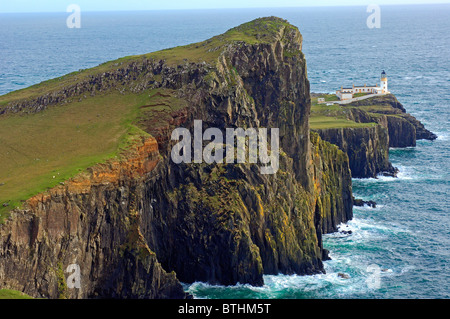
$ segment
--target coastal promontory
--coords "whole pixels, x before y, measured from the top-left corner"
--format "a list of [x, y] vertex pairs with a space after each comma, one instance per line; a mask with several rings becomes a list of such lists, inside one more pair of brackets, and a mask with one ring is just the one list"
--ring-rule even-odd
[[[263, 286], [265, 274], [287, 274], [310, 275], [325, 272], [323, 261], [329, 258], [322, 242], [323, 235], [337, 230], [339, 224], [352, 219], [352, 177], [373, 177], [381, 172], [396, 173], [388, 159], [389, 147], [414, 145], [417, 138], [432, 138], [432, 134], [404, 110], [393, 95], [348, 106], [320, 106], [310, 92], [305, 56], [302, 51], [302, 36], [297, 27], [276, 16], [250, 21], [205, 41], [136, 56], [125, 57], [0, 96], [0, 159], [3, 167], [0, 173], [0, 289], [17, 290], [33, 297], [52, 298], [190, 298], [181, 284], [199, 281], [223, 285], [246, 284]], [[279, 167], [275, 174], [262, 174], [258, 165], [249, 161], [242, 163], [175, 163], [170, 156], [175, 143], [171, 134], [177, 127], [193, 132], [196, 121], [202, 121], [203, 129], [252, 128], [275, 128], [279, 130]]]
[[[1, 191], [0, 260], [0, 288], [18, 290], [35, 297], [58, 298], [186, 298], [180, 282], [200, 281], [228, 285], [239, 283], [263, 285], [263, 274], [314, 274], [324, 272], [322, 238], [324, 233], [336, 230], [338, 224], [352, 218], [351, 176], [347, 154], [310, 132], [309, 121], [311, 103], [300, 31], [285, 20], [269, 17], [251, 21], [206, 41], [138, 56], [127, 57], [32, 86], [0, 97], [1, 137], [10, 142], [1, 147], [7, 169], [0, 172]], [[194, 120], [202, 120], [204, 128], [271, 127], [280, 129], [280, 162], [277, 174], [263, 175], [256, 164], [175, 164], [169, 156], [174, 143], [170, 134], [177, 126], [193, 130]], [[71, 268], [80, 271], [80, 288], [67, 283]]]

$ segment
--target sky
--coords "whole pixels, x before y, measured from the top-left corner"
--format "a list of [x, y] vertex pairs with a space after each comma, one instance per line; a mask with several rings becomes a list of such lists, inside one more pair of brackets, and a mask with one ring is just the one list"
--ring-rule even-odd
[[450, 0], [349, 0], [225, 0], [168, 0], [164, 1], [156, 0], [0, 0], [0, 13], [15, 12], [66, 12], [67, 7], [71, 4], [76, 4], [84, 11], [115, 11], [138, 10], [160, 10], [183, 9], [202, 9], [225, 8], [241, 8], [284, 7], [319, 6], [331, 6], [366, 5], [373, 4], [383, 5], [390, 4], [419, 4], [442, 3], [450, 3]]

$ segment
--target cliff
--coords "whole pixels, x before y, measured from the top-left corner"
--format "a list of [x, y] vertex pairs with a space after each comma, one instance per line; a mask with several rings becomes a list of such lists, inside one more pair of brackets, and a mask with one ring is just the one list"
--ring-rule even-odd
[[[311, 132], [311, 138], [313, 145], [314, 177], [315, 199], [315, 221], [316, 229], [321, 229], [321, 234], [336, 232], [339, 224], [347, 222], [353, 218], [353, 213], [352, 209], [353, 203], [351, 173], [348, 155], [339, 149], [339, 147], [321, 139], [318, 133]], [[317, 233], [320, 240], [320, 232]]]
[[389, 95], [375, 97], [368, 99], [354, 102], [348, 105], [350, 107], [356, 107], [364, 110], [373, 117], [370, 120], [366, 119], [366, 121], [374, 121], [388, 128], [389, 136], [389, 147], [401, 147], [416, 146], [416, 140], [424, 139], [429, 140], [435, 140], [437, 136], [425, 128], [423, 124], [413, 116], [405, 111], [406, 110], [393, 94], [387, 94]]
[[[183, 298], [185, 294], [174, 273], [165, 272], [142, 236], [140, 227], [142, 211], [137, 210], [137, 195], [142, 189], [142, 183], [146, 175], [155, 169], [159, 162], [157, 142], [153, 138], [142, 142], [121, 161], [113, 161], [98, 165], [45, 193], [36, 195], [27, 201], [24, 209], [15, 209], [0, 230], [1, 237], [0, 256], [0, 283], [2, 288], [10, 288], [26, 292], [36, 297], [53, 298], [79, 298], [108, 296], [114, 298]], [[72, 264], [80, 266], [82, 289], [67, 289], [65, 269]]]
[[387, 131], [384, 127], [377, 125], [377, 126], [354, 128], [338, 128], [320, 129], [316, 130], [323, 139], [337, 146], [347, 154], [349, 158], [352, 175], [355, 178], [375, 177], [382, 172], [394, 174], [395, 170], [389, 161], [389, 137]]
[[426, 129], [422, 123], [406, 112], [402, 104], [391, 94], [369, 98], [340, 106], [335, 104], [334, 105], [318, 104], [316, 98], [321, 97], [334, 98], [329, 95], [315, 93], [311, 121], [311, 127], [325, 140], [336, 145], [348, 155], [353, 178], [362, 178], [375, 177], [380, 174], [395, 175], [397, 171], [389, 161], [389, 147], [403, 147], [416, 146], [416, 139], [425, 139], [432, 140], [436, 139], [436, 135]]
[[[128, 57], [0, 97], [0, 121], [40, 115], [45, 119], [53, 110], [77, 108], [94, 101], [88, 112], [110, 96], [124, 102], [132, 111], [133, 138], [118, 156], [88, 168], [61, 183], [26, 200], [6, 216], [0, 228], [0, 288], [16, 289], [36, 297], [99, 298], [185, 298], [180, 282], [204, 281], [216, 284], [248, 283], [254, 285], [263, 285], [263, 274], [311, 274], [324, 272], [322, 261], [327, 255], [322, 246], [322, 234], [336, 230], [337, 225], [352, 218], [351, 174], [347, 155], [315, 134], [310, 135], [309, 118], [311, 103], [304, 56], [301, 51], [302, 37], [298, 29], [280, 18], [271, 17], [254, 20], [204, 42], [134, 57]], [[280, 165], [277, 174], [262, 175], [257, 164], [175, 164], [170, 157], [172, 146], [171, 131], [178, 126], [193, 130], [194, 120], [203, 120], [203, 128], [280, 128]], [[81, 289], [67, 288], [65, 270], [69, 264], [79, 264], [81, 272]]]

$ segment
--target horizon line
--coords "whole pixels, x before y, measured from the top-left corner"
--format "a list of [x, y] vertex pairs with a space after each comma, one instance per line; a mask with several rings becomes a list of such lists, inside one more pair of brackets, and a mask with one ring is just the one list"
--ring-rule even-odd
[[[364, 4], [353, 5], [355, 4], [343, 4], [341, 5], [310, 5], [288, 6], [280, 6], [258, 7], [233, 7], [211, 8], [184, 8], [176, 9], [172, 8], [164, 9], [122, 9], [100, 10], [83, 10], [83, 12], [95, 12], [99, 13], [104, 12], [134, 12], [157, 11], [185, 11], [208, 10], [238, 10], [261, 9], [285, 9], [308, 8], [326, 8], [349, 7], [368, 7]], [[381, 7], [388, 6], [392, 7], [395, 6], [422, 6], [445, 5], [450, 5], [450, 1], [445, 3], [404, 3], [400, 4], [396, 3], [377, 4]], [[24, 13], [22, 14], [35, 13], [70, 13], [64, 10], [62, 11], [8, 11], [4, 12], [0, 11], [0, 14], [17, 14]]]

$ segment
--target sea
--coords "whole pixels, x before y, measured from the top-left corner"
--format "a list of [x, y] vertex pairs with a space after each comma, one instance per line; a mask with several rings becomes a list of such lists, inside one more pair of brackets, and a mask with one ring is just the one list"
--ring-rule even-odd
[[353, 299], [357, 298], [410, 299], [450, 298], [450, 209], [448, 196], [450, 192], [450, 137], [449, 118], [450, 96], [450, 5], [379, 5], [379, 25], [370, 29], [373, 12], [363, 6], [200, 10], [188, 10], [125, 12], [84, 12], [81, 7], [81, 28], [68, 28], [66, 21], [71, 13], [20, 13], [0, 14], [0, 95], [78, 70], [93, 67], [103, 62], [125, 56], [145, 53], [204, 40], [255, 18], [267, 16], [278, 16], [297, 26], [304, 37], [303, 48], [307, 61], [308, 76], [312, 92], [333, 92], [342, 86], [378, 83], [382, 69], [387, 73], [390, 90], [413, 116], [439, 137], [434, 141], [418, 141], [417, 146], [400, 149], [390, 149], [390, 160], [399, 170], [398, 178], [386, 177], [353, 180], [353, 191], [356, 198], [376, 201], [378, 207], [354, 207], [354, 219], [340, 226], [340, 232], [325, 235], [324, 247], [329, 250], [332, 260], [324, 262], [326, 273], [310, 276], [286, 275], [265, 275], [263, 287], [254, 287], [247, 285], [215, 286], [199, 282], [183, 285], [196, 298], [220, 298]]

